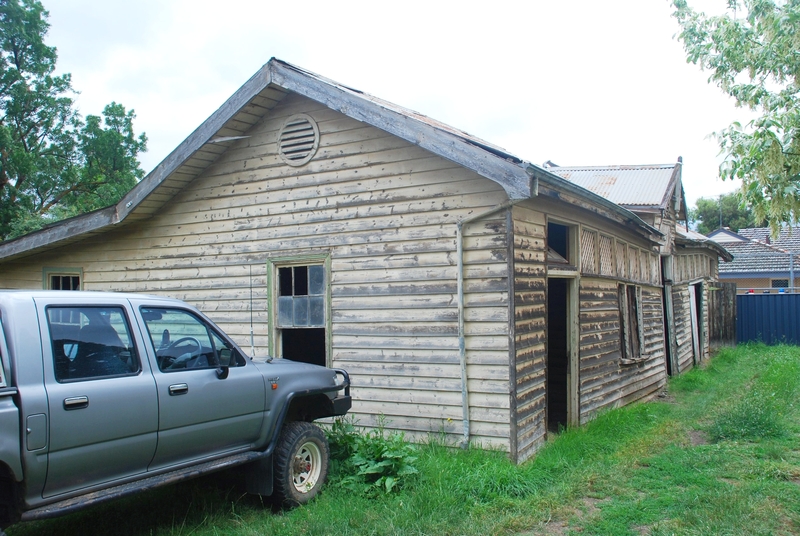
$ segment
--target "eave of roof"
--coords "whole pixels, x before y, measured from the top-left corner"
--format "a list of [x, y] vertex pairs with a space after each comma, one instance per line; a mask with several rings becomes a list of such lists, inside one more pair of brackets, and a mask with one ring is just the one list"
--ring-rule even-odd
[[539, 181], [553, 188], [567, 192], [593, 206], [601, 207], [619, 221], [630, 223], [651, 240], [658, 241], [662, 234], [629, 210], [476, 137], [422, 115], [345, 86], [277, 59], [272, 58], [175, 149], [116, 205], [54, 224], [38, 231], [0, 244], [0, 260], [29, 255], [54, 244], [65, 245], [105, 231], [110, 227], [146, 218], [213, 162], [225, 149], [265, 115], [288, 92], [293, 92], [321, 103], [352, 118], [374, 126], [417, 145], [473, 171], [503, 187], [510, 200], [522, 200], [535, 196]]
[[675, 238], [676, 244], [686, 247], [697, 247], [711, 249], [720, 257], [725, 261], [729, 262], [733, 260], [733, 255], [722, 246], [716, 242], [699, 233], [691, 232], [686, 232], [679, 228], [678, 229]]

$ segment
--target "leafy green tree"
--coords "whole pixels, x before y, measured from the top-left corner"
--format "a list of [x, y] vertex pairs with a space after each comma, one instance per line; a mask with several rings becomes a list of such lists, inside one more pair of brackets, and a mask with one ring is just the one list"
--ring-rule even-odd
[[721, 227], [726, 227], [735, 232], [742, 228], [753, 227], [758, 225], [751, 210], [742, 204], [738, 195], [734, 193], [722, 195], [718, 198], [699, 198], [694, 208], [690, 209], [690, 220], [697, 225], [698, 232], [707, 234]]
[[760, 115], [748, 124], [735, 123], [715, 134], [726, 157], [719, 170], [723, 179], [739, 179], [743, 181], [745, 202], [752, 207], [757, 220], [766, 220], [775, 233], [783, 222], [797, 223], [800, 216], [800, 88], [798, 78], [800, 71], [800, 0], [728, 0], [727, 12], [717, 16], [708, 16], [689, 7], [686, 0], [673, 0], [674, 15], [683, 29], [679, 35], [687, 53], [687, 60], [710, 72], [710, 80], [735, 99], [738, 105], [757, 111]]
[[16, 237], [58, 220], [116, 203], [143, 175], [136, 156], [147, 148], [145, 135], [135, 137], [132, 128], [134, 113], [115, 103], [106, 106], [102, 118], [89, 115], [83, 123], [74, 105], [70, 74], [55, 75], [56, 49], [45, 44], [44, 39], [48, 29], [47, 14], [39, 0], [0, 0], [0, 240]]

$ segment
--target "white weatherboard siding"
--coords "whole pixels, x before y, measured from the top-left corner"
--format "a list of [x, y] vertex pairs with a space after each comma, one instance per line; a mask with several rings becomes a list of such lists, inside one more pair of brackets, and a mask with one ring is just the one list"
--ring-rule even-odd
[[546, 332], [546, 218], [545, 214], [527, 207], [515, 206], [513, 210], [515, 294], [514, 310], [515, 348], [515, 420], [517, 457], [521, 460], [527, 459], [544, 443], [546, 430], [545, 426]]
[[[346, 368], [353, 378], [353, 416], [365, 425], [375, 424], [377, 415], [386, 415], [387, 426], [419, 434], [444, 431], [456, 438], [462, 431], [461, 386], [458, 352], [456, 221], [501, 205], [508, 198], [500, 186], [414, 145], [291, 93], [215, 162], [146, 220], [111, 230], [63, 248], [9, 262], [3, 268], [0, 286], [41, 288], [43, 267], [81, 267], [84, 289], [142, 292], [177, 297], [198, 306], [249, 352], [251, 314], [257, 353], [266, 354], [269, 347], [267, 261], [276, 258], [321, 255], [330, 260], [330, 366]], [[467, 371], [473, 441], [509, 449], [509, 293], [505, 213], [464, 226]], [[318, 154], [304, 167], [288, 167], [277, 155], [276, 137], [286, 117], [305, 112], [317, 122], [321, 133]]]

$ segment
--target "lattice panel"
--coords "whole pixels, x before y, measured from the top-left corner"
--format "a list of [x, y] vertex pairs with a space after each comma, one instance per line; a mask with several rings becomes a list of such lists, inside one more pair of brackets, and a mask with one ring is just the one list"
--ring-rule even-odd
[[629, 262], [629, 272], [628, 274], [629, 278], [635, 281], [639, 281], [639, 249], [630, 246], [628, 258]]
[[583, 273], [595, 274], [597, 273], [596, 246], [597, 233], [593, 232], [594, 231], [583, 230], [581, 237], [581, 267]]
[[609, 237], [600, 234], [599, 240], [600, 260], [600, 275], [614, 276], [614, 272], [613, 255], [612, 251], [613, 247], [613, 240]]
[[627, 245], [623, 243], [617, 242], [616, 246], [617, 276], [618, 277], [623, 279], [627, 279]]

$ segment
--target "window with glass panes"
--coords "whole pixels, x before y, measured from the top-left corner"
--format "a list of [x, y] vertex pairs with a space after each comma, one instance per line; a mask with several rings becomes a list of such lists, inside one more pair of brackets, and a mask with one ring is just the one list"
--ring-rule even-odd
[[309, 266], [291, 266], [278, 268], [278, 328], [284, 328], [325, 327], [325, 270], [323, 265], [311, 265]]

